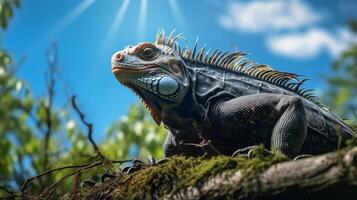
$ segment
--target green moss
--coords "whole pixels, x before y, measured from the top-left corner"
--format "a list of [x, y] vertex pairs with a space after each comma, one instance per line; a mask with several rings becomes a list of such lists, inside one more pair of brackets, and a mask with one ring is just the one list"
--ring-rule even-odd
[[354, 137], [353, 137], [350, 139], [346, 141], [346, 146], [347, 148], [351, 148], [357, 146], [357, 136], [356, 136]]
[[249, 159], [242, 157], [217, 156], [209, 159], [201, 158], [174, 157], [162, 165], [149, 167], [132, 174], [126, 175], [114, 184], [118, 184], [114, 192], [115, 194], [115, 199], [152, 199], [156, 196], [160, 196], [177, 191], [177, 190], [198, 184], [206, 179], [219, 173], [241, 169], [246, 176], [258, 173], [275, 163], [287, 160], [286, 157], [276, 152], [271, 155], [265, 155], [263, 147], [258, 147], [253, 154], [253, 158]]

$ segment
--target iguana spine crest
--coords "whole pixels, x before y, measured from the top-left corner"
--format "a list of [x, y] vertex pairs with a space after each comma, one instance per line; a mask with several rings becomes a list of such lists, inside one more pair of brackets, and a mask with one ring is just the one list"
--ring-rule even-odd
[[217, 49], [210, 53], [209, 49], [205, 54], [205, 45], [197, 51], [198, 39], [196, 41], [192, 51], [189, 47], [187, 47], [182, 49], [177, 41], [181, 39], [186, 41], [182, 34], [174, 35], [175, 30], [172, 31], [166, 39], [165, 30], [159, 30], [156, 36], [155, 44], [158, 45], [168, 46], [178, 52], [181, 57], [187, 62], [195, 63], [199, 63], [229, 70], [233, 72], [242, 74], [273, 84], [285, 89], [293, 92], [309, 100], [327, 111], [328, 107], [320, 103], [312, 93], [313, 89], [305, 89], [301, 87], [303, 83], [310, 79], [299, 79], [299, 75], [292, 73], [276, 71], [268, 65], [258, 64], [253, 61], [246, 58], [246, 54], [240, 51], [229, 52]]

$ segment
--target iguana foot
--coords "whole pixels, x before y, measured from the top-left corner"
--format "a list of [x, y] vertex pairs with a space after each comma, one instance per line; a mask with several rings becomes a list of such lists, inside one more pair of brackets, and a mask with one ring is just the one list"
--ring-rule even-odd
[[[249, 159], [253, 158], [254, 156], [254, 154], [257, 148], [259, 148], [259, 146], [247, 146], [249, 147], [245, 147], [237, 150], [232, 154], [233, 157], [240, 156], [238, 155], [246, 157]], [[272, 153], [271, 151], [264, 148], [264, 154], [271, 155]]]
[[135, 159], [136, 160], [133, 160], [129, 166], [124, 167], [121, 171], [124, 173], [129, 174], [134, 172], [145, 168], [149, 165], [151, 164], [147, 164], [143, 161]]
[[306, 158], [312, 157], [312, 155], [306, 154], [302, 154], [297, 156], [292, 160], [298, 160]]
[[167, 162], [168, 160], [168, 158], [164, 158], [157, 161], [156, 160], [153, 156], [149, 156], [148, 161], [148, 162], [150, 166], [159, 165]]
[[106, 173], [102, 175], [101, 178], [101, 182], [106, 182], [110, 180], [112, 180], [112, 179], [117, 177], [117, 175], [113, 174]]
[[154, 157], [153, 156], [149, 156], [148, 161], [148, 163], [143, 162], [145, 161], [138, 160], [136, 159], [131, 162], [131, 165], [127, 166], [122, 169], [122, 172], [128, 174], [144, 169], [151, 166], [156, 166], [164, 163], [168, 161], [168, 159], [166, 158], [156, 161]]
[[86, 188], [90, 188], [95, 187], [96, 183], [95, 181], [89, 180], [85, 180], [81, 183], [81, 187]]
[[[109, 181], [112, 179], [117, 177], [117, 175], [113, 174], [106, 173], [104, 174], [100, 177], [100, 179], [102, 183]], [[97, 182], [93, 180], [85, 180], [81, 183], [81, 187], [85, 187], [92, 188], [96, 186], [98, 182]]]

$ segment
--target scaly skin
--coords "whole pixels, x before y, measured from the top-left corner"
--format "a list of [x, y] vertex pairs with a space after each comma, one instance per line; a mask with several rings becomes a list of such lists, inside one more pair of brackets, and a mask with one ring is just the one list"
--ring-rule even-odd
[[[163, 122], [169, 131], [164, 146], [164, 153], [166, 157], [179, 154], [194, 156], [219, 153], [229, 155], [238, 149], [259, 144], [264, 144], [266, 148], [278, 150], [291, 158], [301, 154], [310, 154], [315, 155], [335, 150], [348, 139], [352, 137], [353, 133], [351, 129], [331, 113], [305, 90], [299, 88], [305, 80], [299, 81], [295, 74], [276, 71], [265, 65], [258, 65], [245, 59], [242, 52], [224, 53], [218, 51], [204, 54], [204, 48], [197, 52], [195, 46], [193, 50], [187, 49], [181, 50], [176, 41], [179, 37], [170, 36], [166, 39], [164, 32], [159, 32], [155, 43], [145, 42], [125, 49], [114, 54], [112, 58], [112, 71], [119, 82], [131, 89], [141, 97], [157, 124]], [[206, 145], [211, 148], [201, 148]]]

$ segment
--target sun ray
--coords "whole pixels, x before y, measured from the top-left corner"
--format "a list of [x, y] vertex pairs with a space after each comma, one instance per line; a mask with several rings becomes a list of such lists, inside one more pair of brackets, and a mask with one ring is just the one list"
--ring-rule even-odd
[[109, 30], [105, 40], [103, 44], [103, 49], [107, 48], [112, 42], [114, 38], [117, 34], [120, 28], [120, 26], [122, 22], [128, 7], [130, 2], [130, 0], [123, 0], [123, 1], [119, 8], [115, 18]]
[[41, 34], [32, 42], [24, 49], [25, 54], [28, 56], [33, 53], [33, 49], [37, 48], [40, 46], [45, 45], [47, 46], [53, 40], [60, 35], [60, 33], [68, 27], [82, 14], [94, 3], [97, 1], [95, 0], [84, 0], [70, 11], [58, 21], [47, 31]]
[[56, 36], [70, 25], [85, 11], [97, 0], [85, 0], [73, 9], [65, 16], [58, 22], [54, 25], [54, 27], [50, 29], [50, 35], [51, 37]]
[[169, 0], [170, 9], [171, 9], [175, 19], [179, 24], [182, 28], [186, 28], [186, 25], [185, 20], [183, 16], [180, 8], [176, 0]]
[[147, 8], [147, 0], [141, 0], [140, 10], [139, 13], [138, 30], [138, 39], [141, 40], [145, 37], [146, 22]]

